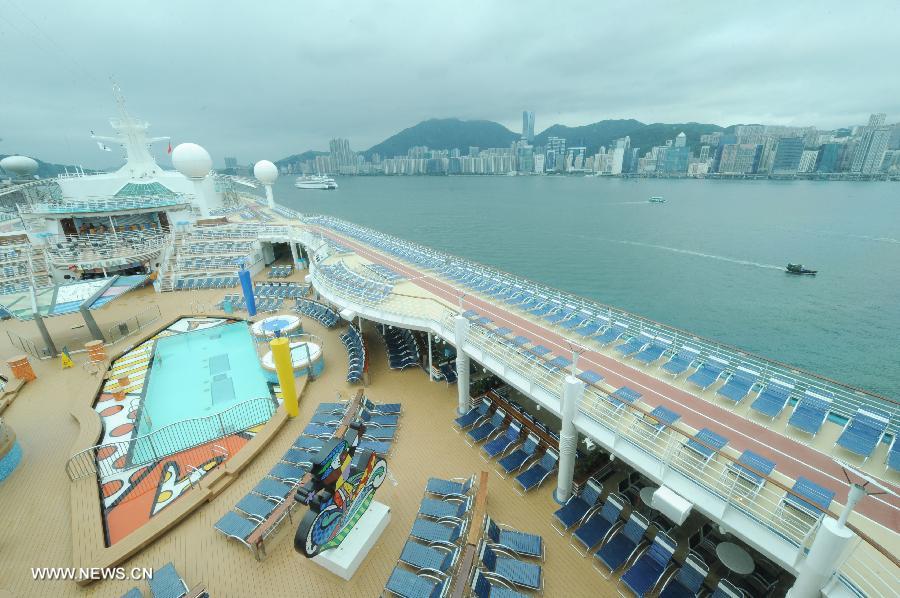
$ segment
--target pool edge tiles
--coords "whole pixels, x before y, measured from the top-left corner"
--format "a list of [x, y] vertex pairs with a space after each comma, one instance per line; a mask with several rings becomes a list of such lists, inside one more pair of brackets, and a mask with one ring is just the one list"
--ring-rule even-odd
[[[98, 484], [106, 544], [112, 545], [148, 522], [216, 466], [237, 452], [263, 427], [265, 423], [181, 450], [149, 462], [136, 464], [131, 462], [131, 440], [137, 436], [134, 423], [149, 380], [148, 373], [155, 343], [162, 338], [242, 321], [226, 318], [185, 317], [121, 355], [110, 364], [110, 379], [106, 381], [93, 407], [103, 422], [103, 435], [99, 443], [102, 447], [97, 453]], [[120, 391], [118, 380], [123, 374], [129, 377], [123, 401], [117, 401], [114, 393]], [[214, 445], [228, 448], [223, 456]]]

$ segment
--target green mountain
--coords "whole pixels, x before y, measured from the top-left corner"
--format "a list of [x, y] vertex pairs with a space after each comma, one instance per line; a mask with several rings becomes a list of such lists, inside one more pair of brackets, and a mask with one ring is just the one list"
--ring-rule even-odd
[[674, 139], [682, 130], [687, 138], [687, 146], [699, 149], [699, 140], [701, 135], [724, 130], [719, 125], [692, 123], [672, 124], [659, 123], [645, 124], [633, 119], [626, 120], [606, 120], [578, 127], [570, 127], [562, 125], [553, 125], [535, 137], [534, 145], [546, 146], [548, 136], [552, 136], [566, 138], [566, 147], [579, 146], [586, 146], [589, 154], [596, 153], [601, 146], [611, 147], [618, 138], [629, 136], [632, 148], [636, 147], [641, 148], [642, 154], [653, 146], [664, 145], [667, 140]]
[[416, 146], [426, 146], [432, 149], [449, 149], [458, 148], [465, 154], [469, 146], [476, 146], [480, 148], [497, 147], [509, 147], [510, 143], [519, 138], [518, 134], [493, 121], [479, 120], [466, 121], [454, 118], [431, 119], [405, 129], [367, 150], [365, 154], [370, 157], [377, 152], [382, 158], [406, 155], [409, 149]]

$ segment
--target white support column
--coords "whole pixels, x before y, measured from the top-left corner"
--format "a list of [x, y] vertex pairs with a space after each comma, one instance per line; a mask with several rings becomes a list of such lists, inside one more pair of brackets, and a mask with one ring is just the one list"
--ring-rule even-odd
[[561, 426], [559, 448], [559, 469], [557, 478], [558, 482], [555, 497], [558, 502], [565, 502], [572, 495], [572, 490], [577, 444], [577, 432], [574, 425], [574, 418], [577, 411], [578, 404], [583, 394], [585, 386], [584, 382], [568, 374], [564, 382], [561, 409]]
[[469, 410], [470, 362], [469, 358], [465, 353], [463, 347], [468, 334], [469, 321], [464, 317], [458, 314], [455, 318], [456, 363], [457, 377], [458, 399], [458, 408], [457, 410], [460, 415], [464, 414]]
[[296, 267], [297, 263], [299, 260], [298, 254], [297, 250], [296, 245], [293, 241], [289, 241], [289, 244], [292, 256], [293, 261], [293, 265]]
[[826, 517], [821, 523], [806, 558], [799, 566], [794, 586], [787, 593], [788, 598], [819, 598], [825, 585], [831, 580], [837, 568], [841, 566], [847, 547], [856, 534], [844, 525], [848, 516], [860, 499], [867, 494], [863, 486], [855, 484], [850, 489], [846, 507], [837, 521]]
[[433, 372], [432, 368], [433, 362], [432, 339], [430, 331], [427, 332], [428, 354], [428, 372], [430, 381], [434, 381]]

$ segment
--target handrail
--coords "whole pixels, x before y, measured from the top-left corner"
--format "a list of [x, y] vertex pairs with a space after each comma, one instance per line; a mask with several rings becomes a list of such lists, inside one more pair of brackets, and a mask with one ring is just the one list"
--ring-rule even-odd
[[[368, 301], [363, 297], [359, 297], [338, 285], [333, 285], [324, 279], [324, 271], [315, 267], [313, 258], [310, 272], [313, 282], [355, 303], [360, 303], [387, 313], [393, 312], [405, 317], [410, 317], [409, 310], [397, 310], [393, 304], [392, 298], [414, 299], [420, 303], [437, 303], [444, 313], [444, 319], [457, 315], [460, 311], [431, 297], [419, 297], [391, 291], [385, 299], [375, 302]], [[872, 547], [895, 567], [900, 567], [897, 557], [856, 526], [848, 523], [848, 527], [856, 533], [865, 544]], [[794, 496], [805, 501], [805, 498], [799, 495], [780, 481], [740, 463], [741, 468], [748, 469], [759, 475], [769, 484], [788, 495]], [[433, 315], [427, 315], [420, 310], [415, 316], [423, 318], [434, 330], [453, 330], [449, 323], [436, 320]], [[639, 405], [630, 404], [621, 413], [651, 417], [650, 410]], [[666, 430], [675, 430], [676, 435], [684, 441], [694, 438], [690, 433], [680, 429], [679, 425], [670, 425], [660, 422]], [[708, 447], [726, 463], [737, 463], [736, 459], [720, 450]], [[605, 388], [589, 385], [592, 390], [603, 397], [610, 397]], [[822, 515], [837, 519], [838, 515], [830, 509], [824, 509]], [[531, 363], [536, 359], [550, 361], [545, 357], [530, 355]], [[583, 405], [579, 405], [579, 411], [591, 417], [584, 409]], [[559, 393], [562, 384], [558, 384], [552, 392]], [[666, 456], [661, 457], [665, 462]]]
[[[185, 450], [219, 439], [267, 421], [274, 413], [277, 405], [272, 397], [250, 399], [236, 404], [218, 413], [198, 418], [189, 418], [172, 423], [143, 435], [124, 440], [99, 444], [82, 450], [70, 456], [66, 463], [66, 472], [72, 482], [98, 472], [97, 452], [106, 447], [112, 447], [111, 457], [133, 455], [135, 447], [140, 444], [149, 446], [154, 460], [158, 460], [162, 455], [157, 453], [154, 440], [171, 434], [173, 430], [187, 426], [203, 430], [201, 424], [214, 420], [218, 422], [218, 435], [190, 440], [183, 446], [179, 443], [176, 450], [166, 453], [166, 455]], [[254, 414], [254, 408], [258, 405], [262, 407], [258, 417], [242, 427], [227, 430], [223, 418], [239, 411]], [[112, 472], [112, 468], [110, 471], [99, 471], [102, 477]], [[94, 467], [88, 467], [86, 463], [93, 463]], [[176, 442], [181, 438], [176, 434]]]

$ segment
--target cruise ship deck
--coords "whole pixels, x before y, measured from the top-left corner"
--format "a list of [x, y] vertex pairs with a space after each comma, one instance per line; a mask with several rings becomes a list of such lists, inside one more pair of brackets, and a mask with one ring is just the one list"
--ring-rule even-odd
[[[21, 449], [21, 461], [0, 483], [0, 516], [13, 524], [0, 528], [0, 595], [121, 596], [133, 587], [146, 596], [147, 582], [131, 580], [34, 580], [34, 567], [113, 567], [158, 569], [170, 561], [195, 596], [380, 595], [396, 570], [416, 571], [399, 562], [432, 477], [478, 479], [459, 518], [465, 531], [451, 542], [455, 561], [438, 579], [445, 595], [464, 596], [490, 565], [482, 558], [485, 516], [540, 539], [545, 559], [516, 556], [517, 566], [540, 575], [515, 587], [524, 595], [617, 595], [659, 551], [666, 557], [647, 595], [656, 595], [682, 569], [701, 562], [698, 591], [727, 596], [758, 595], [894, 596], [899, 585], [900, 505], [896, 455], [900, 405], [892, 400], [533, 282], [331, 217], [305, 215], [229, 186], [229, 205], [217, 207], [205, 196], [202, 216], [167, 217], [154, 202], [106, 200], [83, 207], [108, 219], [111, 233], [89, 230], [41, 247], [22, 232], [9, 237], [19, 278], [4, 296], [24, 303], [22, 285], [42, 277], [42, 296], [54, 297], [44, 318], [17, 311], [1, 325], [0, 358], [12, 360], [0, 412]], [[113, 438], [136, 427], [108, 417], [105, 402], [144, 401], [144, 377], [162, 364], [153, 357], [156, 339], [215, 323], [262, 320], [275, 315], [299, 315], [307, 338], [316, 338], [324, 361], [314, 379], [300, 379], [299, 414], [290, 418], [279, 383], [272, 386], [272, 411], [211, 443], [173, 450], [149, 465], [157, 475], [152, 485], [117, 465], [133, 488], [121, 501], [107, 500], [122, 488], [101, 465], [111, 446], [126, 446], [133, 458], [137, 442]], [[235, 540], [217, 530], [229, 513], [243, 517], [238, 506], [281, 466], [291, 447], [335, 432], [321, 429], [321, 404], [358, 397], [360, 390], [370, 402], [402, 405], [397, 425], [372, 436], [390, 471], [375, 499], [391, 508], [391, 521], [352, 579], [346, 582], [295, 551], [291, 540], [304, 509], [275, 520], [283, 511], [250, 520], [259, 530]], [[109, 283], [53, 314], [59, 292], [43, 280], [71, 261], [85, 272], [131, 265], [134, 254], [157, 261], [152, 287], [124, 290], [89, 312]], [[584, 500], [590, 515], [563, 526], [560, 504]], [[616, 541], [602, 536], [582, 547], [577, 540], [604, 516]], [[605, 557], [631, 540], [638, 548], [621, 555], [626, 561], [601, 574]], [[104, 356], [81, 350], [87, 329], [107, 342]], [[43, 221], [76, 220], [58, 200]], [[241, 292], [236, 274], [249, 263], [255, 282]], [[180, 193], [170, 209], [180, 215], [195, 199]], [[109, 212], [145, 209], [138, 220], [117, 220]], [[110, 516], [124, 502], [128, 513], [152, 504], [150, 513]], [[263, 312], [252, 316], [244, 311], [249, 291]], [[57, 352], [65, 346], [74, 367], [61, 368]], [[872, 493], [846, 508], [854, 487]], [[34, 379], [22, 383], [22, 359], [33, 368]], [[529, 459], [518, 467], [505, 465], [517, 451]], [[46, 254], [45, 270], [35, 271], [36, 256]], [[293, 482], [284, 505], [291, 505], [299, 483]], [[420, 569], [419, 584], [436, 582]], [[209, 385], [220, 382], [210, 365]], [[509, 585], [509, 569], [497, 583]]]

